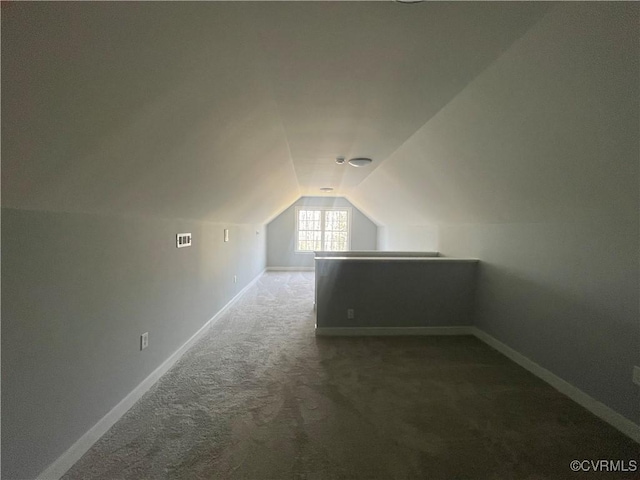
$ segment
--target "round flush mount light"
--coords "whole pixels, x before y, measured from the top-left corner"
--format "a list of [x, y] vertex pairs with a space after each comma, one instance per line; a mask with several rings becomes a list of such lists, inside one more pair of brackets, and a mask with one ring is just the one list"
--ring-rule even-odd
[[372, 159], [368, 158], [360, 157], [356, 158], [354, 158], [350, 159], [348, 163], [353, 166], [356, 167], [362, 167], [370, 165], [372, 163]]
[[345, 161], [345, 157], [341, 156], [340, 156], [336, 158], [336, 164], [343, 165]]
[[323, 187], [319, 189], [322, 191], [325, 192], [330, 192], [334, 190], [332, 187]]

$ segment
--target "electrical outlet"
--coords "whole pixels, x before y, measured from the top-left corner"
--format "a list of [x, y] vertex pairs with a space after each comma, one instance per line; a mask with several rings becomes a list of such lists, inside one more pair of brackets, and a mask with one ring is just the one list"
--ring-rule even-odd
[[237, 283], [237, 275], [234, 275], [233, 278], [233, 282], [236, 283]]
[[633, 382], [638, 385], [640, 386], [640, 366], [634, 366], [633, 371]]
[[354, 309], [347, 309], [347, 318], [350, 319], [354, 319], [355, 317], [355, 313]]
[[229, 242], [229, 231], [228, 229], [224, 229], [224, 242]]
[[146, 332], [142, 334], [140, 338], [140, 350], [142, 350], [148, 347], [148, 332]]

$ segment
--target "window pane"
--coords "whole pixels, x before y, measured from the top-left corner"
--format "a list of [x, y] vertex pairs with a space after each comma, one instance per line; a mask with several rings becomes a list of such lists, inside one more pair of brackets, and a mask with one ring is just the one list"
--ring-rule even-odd
[[319, 231], [314, 231], [313, 234], [313, 250], [321, 250], [322, 248], [321, 243], [322, 233]]
[[328, 211], [326, 212], [325, 221], [325, 228], [330, 231], [335, 229], [336, 223], [336, 212], [334, 211]]
[[321, 210], [298, 210], [298, 220], [299, 224], [302, 222], [319, 222], [321, 217]]
[[347, 211], [326, 211], [325, 220], [325, 231], [348, 231], [347, 216]]
[[325, 239], [324, 250], [331, 251], [333, 251], [334, 234], [333, 232], [326, 232], [325, 235]]
[[343, 251], [347, 250], [348, 242], [348, 212], [345, 210], [328, 210], [324, 212], [325, 217], [325, 227], [323, 249], [329, 251]]
[[320, 250], [335, 251], [342, 251], [347, 250], [348, 242], [348, 211], [342, 210], [300, 209], [298, 213], [297, 223], [298, 233], [297, 251], [316, 251]]
[[324, 250], [331, 251], [343, 251], [347, 249], [347, 237], [346, 233], [338, 232], [325, 232]]
[[321, 210], [301, 209], [298, 212], [297, 224], [298, 234], [298, 239], [296, 247], [298, 251], [310, 251], [314, 250], [316, 241], [316, 232], [321, 235], [321, 223], [320, 221], [322, 212]]

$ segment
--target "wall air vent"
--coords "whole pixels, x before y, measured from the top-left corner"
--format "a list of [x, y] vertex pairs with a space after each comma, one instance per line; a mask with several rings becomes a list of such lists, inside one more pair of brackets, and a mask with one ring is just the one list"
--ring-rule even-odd
[[176, 235], [176, 248], [190, 247], [192, 242], [192, 238], [191, 233], [180, 233]]

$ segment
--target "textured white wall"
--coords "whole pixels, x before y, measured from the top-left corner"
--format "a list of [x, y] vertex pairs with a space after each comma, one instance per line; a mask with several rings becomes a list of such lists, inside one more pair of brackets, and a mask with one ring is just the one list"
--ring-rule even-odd
[[[2, 208], [2, 215], [2, 479], [32, 479], [58, 457], [194, 334], [265, 267], [265, 231], [262, 225], [235, 225], [135, 217], [26, 211]], [[177, 249], [175, 245], [175, 233], [192, 232], [193, 247]], [[139, 336], [149, 331], [149, 348], [139, 351]], [[223, 242], [224, 228], [230, 229], [230, 242]]]
[[380, 250], [399, 251], [438, 251], [438, 229], [436, 225], [428, 226], [385, 225], [378, 228], [378, 242]]
[[640, 365], [639, 284], [639, 98], [639, 5], [630, 3], [568, 3], [558, 5], [445, 107], [360, 185], [357, 198], [390, 223], [395, 214], [399, 224], [438, 224], [440, 251], [445, 255], [480, 258], [476, 323], [495, 337], [636, 423], [640, 423], [640, 393], [631, 380], [632, 365]]

